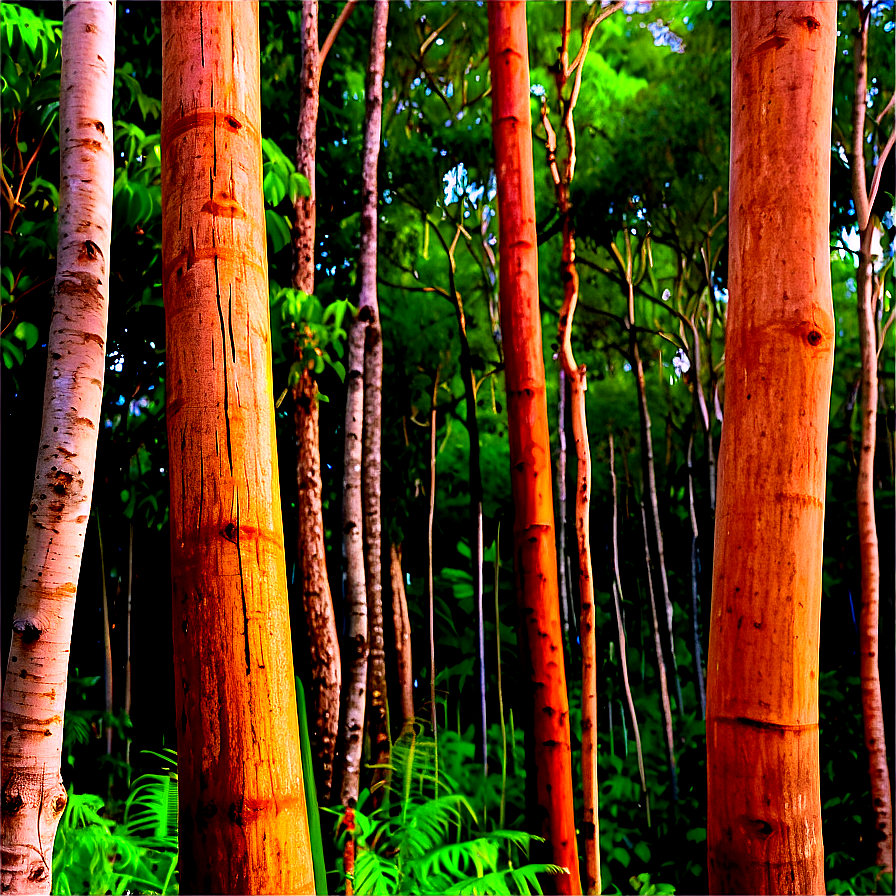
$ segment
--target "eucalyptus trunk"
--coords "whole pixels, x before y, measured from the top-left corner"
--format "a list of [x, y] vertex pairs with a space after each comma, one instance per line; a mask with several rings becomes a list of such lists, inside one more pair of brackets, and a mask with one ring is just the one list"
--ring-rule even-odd
[[819, 765], [818, 662], [827, 435], [834, 347], [829, 251], [830, 134], [837, 25], [836, 3], [775, 1], [732, 3], [732, 115], [730, 196], [729, 295], [726, 343], [726, 401], [719, 466], [707, 689], [708, 858], [709, 888], [712, 893], [825, 893]]
[[314, 884], [302, 770], [289, 615], [273, 408], [266, 244], [261, 176], [261, 115], [257, 2], [169, 2], [162, 5], [163, 70], [162, 147], [163, 284], [166, 318], [167, 407], [180, 822], [181, 890], [192, 893], [314, 892]]
[[0, 876], [3, 892], [41, 894], [50, 893], [54, 838], [68, 798], [61, 776], [64, 707], [75, 600], [92, 497], [103, 388], [108, 307], [113, 175], [112, 112], [115, 17], [114, 3], [64, 3], [60, 108], [60, 179], [55, 296], [47, 346], [48, 358], [40, 439], [32, 497], [28, 510], [25, 548], [2, 699], [2, 866]]
[[498, 188], [501, 315], [505, 352], [512, 491], [515, 509], [514, 535], [516, 579], [531, 659], [534, 703], [536, 787], [543, 818], [543, 832], [553, 854], [553, 862], [569, 871], [554, 877], [555, 893], [581, 893], [573, 803], [569, 714], [559, 606], [550, 463], [550, 452], [539, 302], [526, 17], [524, 2], [493, 2], [488, 5], [490, 71], [492, 78], [493, 122]]
[[[862, 595], [859, 623], [860, 653], [860, 672], [865, 746], [867, 751], [872, 806], [875, 820], [875, 862], [889, 874], [893, 873], [893, 840], [891, 792], [887, 760], [879, 665], [880, 559], [874, 500], [874, 479], [878, 410], [878, 344], [876, 322], [877, 313], [872, 249], [876, 223], [871, 216], [873, 198], [869, 197], [865, 172], [864, 139], [867, 104], [868, 30], [872, 7], [856, 2], [859, 24], [853, 40], [854, 79], [852, 150], [851, 162], [852, 190], [860, 237], [858, 269], [856, 273], [861, 370], [861, 448], [858, 462], [857, 499]], [[884, 159], [880, 158], [876, 164], [882, 168]]]

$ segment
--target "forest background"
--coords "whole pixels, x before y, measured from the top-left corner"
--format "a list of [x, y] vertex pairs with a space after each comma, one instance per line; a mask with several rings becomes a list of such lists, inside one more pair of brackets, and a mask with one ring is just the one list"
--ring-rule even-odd
[[[708, 615], [712, 561], [711, 457], [717, 455], [724, 401], [731, 11], [725, 2], [632, 3], [597, 27], [585, 63], [576, 115], [578, 164], [572, 190], [582, 291], [572, 347], [588, 371], [587, 412], [593, 465], [592, 542], [599, 655], [601, 840], [604, 886], [625, 889], [630, 876], [646, 871], [686, 892], [705, 892], [705, 737], [696, 652]], [[383, 502], [385, 540], [400, 547], [412, 632], [417, 713], [428, 718], [427, 522], [430, 486], [430, 417], [435, 397], [437, 457], [433, 545], [437, 712], [445, 767], [475, 807], [496, 821], [503, 802], [506, 827], [536, 833], [539, 824], [525, 814], [526, 710], [520, 672], [512, 569], [510, 476], [494, 254], [497, 230], [486, 19], [483, 3], [395, 3], [390, 7], [380, 173], [379, 299], [384, 341]], [[63, 774], [76, 793], [101, 793], [115, 816], [134, 777], [159, 765], [140, 751], [175, 746], [164, 404], [165, 334], [160, 277], [160, 4], [119, 2], [114, 100], [116, 168], [108, 358], [91, 525], [82, 565], [72, 647]], [[372, 13], [362, 2], [340, 33], [322, 73], [317, 166], [317, 299], [298, 308], [281, 289], [290, 283], [291, 187], [297, 111], [299, 5], [262, 3], [261, 28], [265, 192], [281, 488], [289, 573], [297, 564], [295, 432], [289, 391], [293, 333], [304, 329], [317, 359], [327, 564], [341, 626], [344, 331], [322, 310], [356, 296], [365, 71]], [[857, 657], [860, 584], [855, 502], [859, 350], [856, 319], [855, 216], [850, 187], [854, 4], [842, 4], [835, 84], [831, 190], [831, 253], [837, 345], [830, 419], [820, 682], [822, 797], [829, 892], [871, 892], [875, 885]], [[3, 307], [2, 591], [16, 592], [32, 461], [39, 433], [55, 255], [58, 151], [53, 102], [58, 93], [60, 8], [36, 3], [3, 6], [3, 165]], [[556, 364], [558, 315], [562, 299], [560, 221], [545, 148], [542, 99], [558, 127], [554, 78], [563, 4], [533, 3], [528, 9], [542, 318], [555, 467], [562, 470], [560, 428], [570, 429]], [[642, 425], [626, 315], [625, 252], [634, 258], [636, 321], [652, 423], [658, 500], [674, 620], [677, 677], [670, 670], [677, 794], [674, 798], [651, 623], [642, 516]], [[875, 479], [882, 575], [881, 656], [883, 706], [894, 705], [894, 602], [894, 330], [888, 329], [880, 359], [881, 406]], [[488, 777], [478, 771], [479, 705], [469, 514], [469, 432], [454, 293], [463, 299], [481, 453], [487, 608], [485, 616]], [[651, 816], [648, 824], [615, 637], [610, 434], [614, 439], [627, 663], [642, 745]], [[893, 97], [893, 2], [876, 2], [870, 18], [868, 108], [872, 123]], [[576, 576], [560, 564], [574, 752], [580, 735]], [[880, 222], [881, 325], [892, 318], [893, 154], [874, 211]], [[290, 597], [296, 672], [309, 681], [302, 598], [293, 581]], [[706, 396], [712, 438], [703, 438], [688, 344], [701, 345], [700, 389]], [[557, 505], [557, 520], [566, 519], [564, 556], [575, 558], [572, 500]], [[890, 133], [885, 119], [867, 132], [869, 163]], [[342, 5], [321, 3], [321, 34], [326, 33]], [[390, 696], [399, 694], [392, 655], [387, 656]], [[893, 714], [886, 713], [888, 756], [892, 771]], [[8, 631], [14, 602], [5, 599], [0, 630]], [[574, 493], [574, 461], [568, 458], [565, 493]], [[130, 695], [123, 687], [130, 630]], [[112, 681], [112, 712], [104, 702], [103, 679]], [[574, 4], [574, 32], [588, 5]], [[510, 739], [509, 756], [502, 756], [502, 722]]]

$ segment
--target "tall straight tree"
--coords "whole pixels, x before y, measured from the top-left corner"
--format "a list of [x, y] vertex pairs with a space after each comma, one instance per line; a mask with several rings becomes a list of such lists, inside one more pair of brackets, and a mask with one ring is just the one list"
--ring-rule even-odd
[[539, 305], [526, 10], [525, 2], [492, 2], [488, 4], [489, 42], [499, 219], [501, 323], [504, 336], [512, 489], [515, 509], [514, 554], [520, 605], [528, 637], [534, 690], [535, 750], [538, 802], [544, 814], [544, 833], [553, 853], [553, 861], [570, 872], [555, 876], [555, 891], [562, 894], [581, 893], [573, 805], [569, 711], [559, 607], [544, 366]]
[[868, 758], [871, 796], [876, 828], [875, 862], [892, 875], [893, 869], [892, 801], [887, 760], [879, 664], [880, 558], [874, 499], [874, 473], [878, 419], [878, 343], [876, 321], [880, 293], [875, 290], [873, 242], [878, 223], [871, 213], [885, 160], [893, 145], [893, 134], [877, 160], [869, 196], [865, 167], [865, 130], [868, 84], [868, 32], [872, 5], [856, 0], [859, 23], [853, 42], [854, 79], [852, 150], [850, 162], [853, 198], [860, 241], [856, 277], [861, 363], [861, 449], [858, 462], [857, 495], [862, 592], [859, 632], [860, 640], [860, 668], [864, 737]]
[[[297, 444], [298, 526], [298, 555], [301, 572], [302, 592], [311, 657], [313, 707], [311, 737], [317, 762], [316, 773], [319, 800], [326, 805], [330, 800], [340, 710], [341, 662], [334, 607], [327, 573], [322, 506], [322, 483], [319, 440], [319, 411], [318, 388], [311, 368], [305, 365], [292, 389]], [[314, 1], [302, 4], [301, 21], [302, 51], [299, 85], [299, 109], [296, 150], [296, 170], [308, 180], [308, 196], [297, 192], [294, 199], [293, 266], [292, 286], [309, 296], [315, 288], [316, 179], [316, 136], [319, 106], [319, 82], [323, 62], [341, 27], [356, 4], [356, 0], [348, 0], [321, 49], [318, 43], [318, 2]], [[302, 357], [301, 345], [297, 345], [297, 359]]]
[[104, 378], [113, 188], [112, 89], [114, 70], [115, 5], [111, 2], [64, 3], [59, 121], [60, 139], [60, 177], [57, 262], [40, 441], [9, 658], [2, 699], [2, 892], [46, 894], [50, 893], [54, 838], [68, 799], [61, 775], [63, 720], [75, 599], [92, 497]]
[[163, 68], [162, 151], [163, 276], [167, 346], [167, 421], [170, 457], [172, 578], [180, 808], [181, 889], [193, 893], [309, 893], [314, 888], [303, 784], [287, 598], [287, 586], [275, 443], [265, 230], [261, 178], [258, 4], [243, 2], [167, 2], [162, 7]]
[[[347, 564], [347, 625], [345, 659], [345, 688], [342, 765], [339, 801], [346, 807], [345, 824], [350, 832], [354, 830], [354, 808], [358, 798], [366, 703], [368, 694], [368, 677], [372, 678], [372, 737], [375, 756], [382, 756], [383, 732], [387, 748], [385, 674], [382, 606], [381, 526], [380, 520], [382, 345], [377, 296], [377, 168], [381, 135], [383, 78], [388, 10], [388, 0], [375, 0], [366, 85], [366, 107], [361, 192], [362, 199], [358, 280], [360, 285], [359, 311], [349, 337], [345, 434], [343, 507], [343, 534]], [[351, 835], [346, 842], [344, 855], [346, 879], [350, 890], [354, 872], [354, 849]]]
[[732, 98], [728, 328], [726, 342], [726, 403], [720, 455], [707, 694], [708, 856], [710, 893], [825, 893], [820, 796], [818, 712], [818, 664], [827, 431], [834, 347], [834, 331], [829, 258], [829, 177], [833, 74], [836, 40], [836, 3], [775, 1], [732, 3]]

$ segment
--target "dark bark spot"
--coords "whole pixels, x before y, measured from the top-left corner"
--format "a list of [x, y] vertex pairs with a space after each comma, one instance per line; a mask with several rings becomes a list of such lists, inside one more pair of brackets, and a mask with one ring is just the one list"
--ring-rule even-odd
[[42, 634], [42, 630], [34, 620], [16, 620], [13, 624], [13, 628], [15, 632], [21, 635], [23, 643], [30, 644], [38, 640]]
[[799, 20], [809, 32], [812, 33], [820, 27], [820, 22], [815, 18], [811, 16], [805, 16], [803, 19]]
[[61, 815], [67, 804], [67, 793], [61, 792], [55, 796], [51, 804], [51, 809], [56, 816]]
[[237, 528], [233, 522], [231, 522], [221, 531], [221, 535], [227, 540], [235, 543], [237, 534]]
[[242, 812], [241, 808], [237, 808], [236, 803], [231, 803], [228, 809], [228, 817], [231, 822], [241, 827], [243, 826]]
[[22, 668], [19, 674], [19, 677], [23, 679], [27, 679], [28, 675], [26, 668]]
[[43, 880], [47, 874], [47, 870], [43, 864], [35, 864], [31, 869], [28, 875], [28, 879], [35, 882]]
[[17, 792], [12, 792], [10, 793], [4, 793], [2, 804], [3, 810], [11, 814], [15, 814], [22, 810], [24, 803], [24, 801], [21, 795]]
[[789, 42], [788, 39], [778, 35], [773, 35], [772, 37], [765, 41], [756, 48], [756, 53], [759, 54], [775, 49], [779, 49]]
[[821, 335], [818, 331], [814, 330], [807, 335], [807, 340], [811, 346], [815, 346], [819, 345], [823, 339]]
[[746, 834], [751, 835], [760, 839], [766, 839], [774, 833], [774, 826], [769, 822], [762, 819], [757, 819], [743, 818], [742, 825]]
[[241, 129], [242, 123], [232, 116], [227, 115], [224, 120], [227, 125], [235, 130]]
[[[79, 261], [94, 260], [102, 256], [102, 252], [97, 244], [91, 240], [86, 240], [83, 244], [82, 248], [79, 252]], [[96, 145], [99, 146], [98, 142]]]

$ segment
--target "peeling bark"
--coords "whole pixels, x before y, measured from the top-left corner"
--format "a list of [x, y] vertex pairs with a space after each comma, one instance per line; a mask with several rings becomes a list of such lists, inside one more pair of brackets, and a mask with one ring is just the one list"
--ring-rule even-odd
[[393, 543], [390, 546], [390, 575], [396, 655], [402, 716], [402, 731], [412, 728], [415, 716], [413, 690], [413, 667], [411, 649], [411, 630], [402, 568], [401, 545]]

